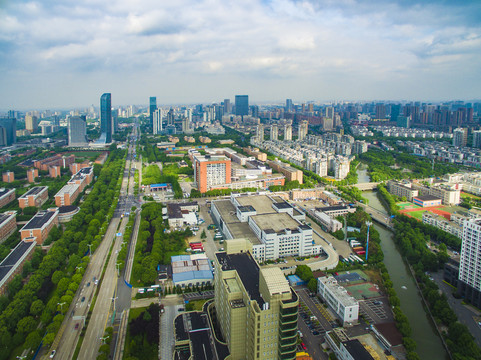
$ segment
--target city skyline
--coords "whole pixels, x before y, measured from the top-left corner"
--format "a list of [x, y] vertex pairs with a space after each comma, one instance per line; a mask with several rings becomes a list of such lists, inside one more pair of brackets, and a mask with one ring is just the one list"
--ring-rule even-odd
[[193, 103], [219, 101], [227, 94], [248, 94], [253, 103], [287, 98], [320, 100], [403, 99], [431, 99], [435, 101], [477, 98], [481, 90], [475, 76], [481, 72], [481, 28], [479, 21], [481, 6], [479, 2], [471, 1], [443, 4], [437, 2], [363, 1], [318, 2], [281, 0], [275, 1], [251, 1], [240, 3], [182, 1], [163, 4], [145, 2], [140, 4], [121, 1], [72, 3], [54, 0], [47, 2], [6, 2], [0, 11], [0, 68], [4, 77], [0, 89], [0, 109], [20, 109], [74, 107], [97, 103], [98, 95], [106, 91], [116, 94], [116, 104], [144, 103], [148, 96], [156, 95], [159, 103]]

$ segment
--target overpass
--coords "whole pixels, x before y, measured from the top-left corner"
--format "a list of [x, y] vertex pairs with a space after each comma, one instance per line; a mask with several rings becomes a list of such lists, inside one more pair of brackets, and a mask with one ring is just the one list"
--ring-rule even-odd
[[373, 190], [377, 188], [378, 184], [381, 184], [378, 182], [370, 182], [366, 183], [360, 183], [352, 185], [352, 186], [356, 187], [360, 190], [362, 191]]
[[394, 228], [392, 223], [392, 219], [389, 214], [387, 214], [380, 212], [380, 211], [365, 204], [357, 202], [356, 204], [360, 206], [370, 215], [373, 220], [382, 225], [386, 227], [393, 232]]

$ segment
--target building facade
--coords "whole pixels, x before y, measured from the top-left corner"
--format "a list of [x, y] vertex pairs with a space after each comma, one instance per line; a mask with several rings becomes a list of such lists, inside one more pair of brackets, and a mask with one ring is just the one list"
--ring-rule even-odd
[[199, 191], [202, 193], [215, 188], [219, 185], [231, 183], [231, 160], [223, 155], [194, 155], [193, 159], [194, 175], [195, 182]]
[[19, 203], [19, 207], [23, 209], [23, 208], [31, 206], [37, 207], [41, 207], [48, 199], [48, 186], [37, 186], [32, 188], [24, 194], [18, 198]]
[[235, 98], [235, 114], [238, 115], [243, 116], [247, 116], [249, 113], [249, 102], [248, 95], [236, 95]]
[[336, 314], [343, 324], [354, 324], [358, 322], [359, 308], [359, 304], [357, 300], [348, 294], [346, 289], [339, 285], [334, 277], [330, 276], [326, 276], [318, 278], [318, 294], [329, 306]]
[[112, 143], [112, 123], [111, 100], [111, 93], [104, 93], [100, 99], [100, 116], [101, 130], [102, 134], [105, 134], [105, 143]]
[[87, 146], [88, 144], [87, 132], [86, 117], [84, 116], [76, 116], [68, 118], [68, 146]]
[[476, 307], [481, 307], [481, 253], [479, 249], [481, 245], [481, 219], [473, 219], [464, 222], [463, 229], [462, 243], [460, 257], [458, 284], [458, 293]]

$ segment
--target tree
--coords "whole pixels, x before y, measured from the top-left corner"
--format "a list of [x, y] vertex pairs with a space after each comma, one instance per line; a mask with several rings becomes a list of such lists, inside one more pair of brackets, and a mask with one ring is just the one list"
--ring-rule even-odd
[[56, 270], [52, 275], [51, 280], [54, 285], [58, 284], [59, 282], [65, 275], [62, 271]]
[[36, 325], [36, 322], [32, 316], [28, 316], [23, 318], [18, 322], [17, 327], [17, 331], [23, 334], [26, 334], [31, 332], [35, 329]]
[[34, 316], [39, 316], [42, 312], [44, 308], [44, 305], [42, 300], [38, 299], [33, 302], [30, 307], [30, 313]]
[[206, 235], [205, 229], [204, 229], [201, 234], [201, 239], [206, 239], [207, 236]]

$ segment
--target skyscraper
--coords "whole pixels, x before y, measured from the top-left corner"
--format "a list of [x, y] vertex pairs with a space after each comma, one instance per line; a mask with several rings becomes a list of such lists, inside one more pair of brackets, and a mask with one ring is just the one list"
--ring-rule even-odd
[[481, 252], [478, 250], [481, 245], [481, 219], [471, 219], [464, 222], [463, 227], [462, 243], [460, 259], [458, 282], [458, 293], [476, 307], [481, 307]]
[[285, 110], [287, 112], [292, 112], [293, 108], [293, 104], [292, 99], [286, 99], [286, 103]]
[[230, 99], [224, 99], [224, 113], [227, 114], [231, 113], [231, 108]]
[[156, 109], [153, 115], [153, 134], [159, 134], [161, 133], [163, 129], [162, 125], [163, 115], [163, 109], [159, 108], [160, 109]]
[[454, 130], [453, 131], [453, 146], [462, 147], [466, 146], [467, 142], [467, 128], [458, 128]]
[[75, 116], [68, 119], [68, 146], [84, 146], [88, 145], [88, 141], [86, 133], [86, 116]]
[[278, 126], [276, 124], [272, 124], [274, 125], [271, 125], [270, 134], [270, 140], [273, 141], [277, 141], [278, 139]]
[[15, 143], [16, 141], [16, 119], [14, 118], [0, 118], [0, 146], [9, 146]]
[[154, 113], [157, 108], [156, 97], [150, 97], [149, 102], [149, 111], [150, 125], [152, 128], [153, 130], [153, 124], [154, 120], [153, 119]]
[[293, 140], [292, 139], [292, 125], [290, 123], [286, 123], [284, 129], [284, 140], [289, 141]]
[[473, 147], [476, 148], [481, 148], [481, 130], [477, 130], [473, 131]]
[[308, 132], [308, 122], [307, 120], [303, 120], [299, 126], [298, 131], [298, 140], [302, 140], [307, 136]]
[[245, 116], [243, 115], [248, 115], [249, 111], [249, 104], [248, 95], [236, 95], [235, 98], [235, 114], [238, 115]]
[[100, 110], [101, 132], [103, 134], [105, 134], [105, 143], [112, 143], [112, 125], [111, 102], [111, 93], [104, 93], [100, 99]]

